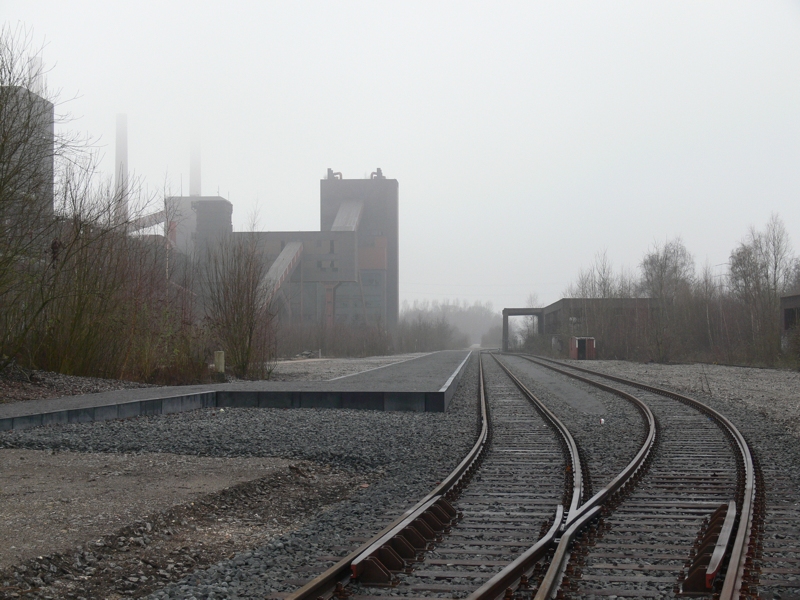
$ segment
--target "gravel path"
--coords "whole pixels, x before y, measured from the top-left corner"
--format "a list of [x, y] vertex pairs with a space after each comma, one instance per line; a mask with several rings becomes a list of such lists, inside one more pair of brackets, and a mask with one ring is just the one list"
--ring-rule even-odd
[[477, 428], [477, 355], [473, 355], [448, 413], [410, 413], [314, 409], [213, 409], [163, 416], [5, 432], [0, 435], [0, 448], [20, 448], [98, 453], [154, 453], [222, 457], [272, 457], [310, 460], [353, 473], [372, 483], [301, 528], [233, 558], [195, 572], [180, 582], [152, 595], [156, 598], [262, 598], [271, 591], [288, 591], [297, 587], [295, 580], [308, 578], [310, 573], [297, 571], [321, 555], [342, 555], [359, 544], [348, 540], [352, 532], [362, 532], [365, 524], [378, 523], [384, 515], [405, 509], [427, 492], [461, 460], [474, 442]]
[[331, 358], [291, 360], [279, 361], [271, 376], [271, 380], [280, 381], [293, 381], [297, 380], [310, 381], [321, 381], [354, 374], [360, 372], [423, 356], [429, 353], [411, 353], [408, 354], [359, 358]]

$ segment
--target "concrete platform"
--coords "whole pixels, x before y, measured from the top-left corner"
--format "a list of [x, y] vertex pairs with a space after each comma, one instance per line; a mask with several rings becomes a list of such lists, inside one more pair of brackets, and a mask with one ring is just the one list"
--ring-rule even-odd
[[322, 382], [280, 382], [260, 381], [223, 384], [132, 389], [0, 405], [0, 431], [28, 428], [51, 424], [77, 423], [149, 415], [167, 414], [211, 407], [306, 408], [340, 408], [397, 411], [445, 412], [463, 374], [465, 365], [471, 353], [467, 351], [441, 351]]

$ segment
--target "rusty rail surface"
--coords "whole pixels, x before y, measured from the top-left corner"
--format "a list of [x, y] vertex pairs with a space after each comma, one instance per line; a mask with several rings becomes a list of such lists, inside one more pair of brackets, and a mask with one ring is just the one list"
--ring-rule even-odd
[[728, 553], [727, 570], [719, 596], [720, 600], [733, 600], [739, 597], [744, 577], [747, 558], [752, 555], [754, 538], [752, 529], [757, 489], [754, 460], [748, 444], [736, 426], [723, 415], [700, 401], [669, 390], [576, 366], [570, 365], [544, 357], [517, 356], [543, 366], [554, 369], [549, 363], [562, 366], [673, 399], [692, 406], [715, 421], [738, 449], [743, 473], [743, 494], [737, 499], [738, 521], [735, 537]]
[[539, 539], [535, 544], [469, 596], [467, 600], [490, 599], [502, 596], [507, 589], [519, 585], [521, 581], [526, 585], [526, 578], [536, 563], [542, 559], [559, 537], [564, 530], [569, 528], [571, 523], [580, 522], [581, 526], [595, 518], [597, 511], [592, 512], [590, 517], [580, 518], [587, 513], [581, 509], [583, 496], [583, 471], [577, 445], [568, 429], [555, 414], [536, 397], [493, 353], [493, 358], [520, 391], [531, 403], [562, 439], [570, 460], [569, 468], [572, 473], [573, 487], [569, 510], [565, 512], [562, 506], [558, 505], [553, 524], [544, 536]]
[[[485, 393], [482, 360], [479, 360], [479, 392], [481, 419], [481, 430], [473, 447], [459, 465], [435, 488], [415, 505], [406, 511], [397, 519], [360, 547], [297, 590], [287, 596], [285, 600], [315, 600], [320, 597], [330, 597], [338, 586], [345, 585], [356, 572], [363, 572], [366, 566], [372, 570], [381, 570], [374, 564], [380, 561], [380, 550], [387, 547], [394, 549], [392, 540], [419, 520], [422, 514], [438, 502], [454, 495], [472, 475], [485, 452], [490, 438], [489, 417]], [[352, 564], [357, 561], [355, 569]]]
[[583, 473], [577, 445], [568, 429], [549, 408], [548, 408], [529, 390], [519, 380], [493, 353], [493, 358], [522, 393], [534, 406], [551, 426], [561, 437], [568, 451], [570, 462], [569, 468], [571, 469], [573, 477], [573, 491], [570, 506], [562, 520], [562, 527], [576, 516], [580, 508], [583, 494]]
[[[627, 466], [608, 484], [591, 498], [581, 505], [575, 505], [575, 494], [573, 498], [573, 506], [558, 531], [562, 533], [559, 539], [552, 531], [535, 545], [534, 549], [544, 546], [541, 552], [536, 553], [536, 560], [532, 559], [532, 549], [525, 554], [531, 554], [531, 558], [523, 562], [514, 561], [468, 597], [468, 600], [493, 600], [503, 594], [507, 588], [518, 586], [523, 577], [527, 577], [534, 565], [554, 542], [558, 544], [545, 576], [533, 600], [544, 600], [553, 596], [558, 587], [569, 556], [569, 549], [577, 535], [588, 525], [599, 517], [604, 502], [622, 488], [634, 480], [641, 471], [649, 465], [657, 438], [657, 422], [651, 410], [644, 402], [632, 395], [589, 379], [544, 364], [541, 365], [568, 376], [582, 381], [621, 397], [634, 405], [643, 417], [647, 427], [647, 434], [641, 448]], [[493, 353], [493, 357], [526, 396], [535, 399], [533, 395]], [[542, 405], [543, 409], [552, 415], [551, 411]], [[542, 404], [536, 399], [536, 404]]]

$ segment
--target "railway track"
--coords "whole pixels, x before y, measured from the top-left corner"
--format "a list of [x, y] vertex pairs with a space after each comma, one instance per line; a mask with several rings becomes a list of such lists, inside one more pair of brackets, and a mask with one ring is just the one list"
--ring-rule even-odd
[[[753, 522], [749, 546], [748, 589], [746, 595], [767, 600], [800, 600], [800, 503], [797, 498], [800, 485], [796, 461], [787, 450], [787, 445], [796, 444], [796, 439], [781, 427], [771, 426], [764, 422], [765, 417], [751, 408], [736, 406], [736, 402], [721, 402], [723, 411], [738, 422], [748, 440], [763, 460], [759, 466], [754, 455], [756, 483]], [[706, 401], [719, 408], [719, 400], [708, 393]]]
[[[287, 598], [350, 597], [357, 599], [397, 593], [422, 597], [453, 592], [465, 596], [538, 542], [535, 553], [543, 555], [566, 515], [576, 511], [583, 501], [583, 480], [577, 448], [568, 431], [535, 397], [525, 395], [493, 360], [487, 361], [482, 358], [480, 364], [480, 403], [482, 415], [482, 430], [471, 452], [453, 473], [425, 498], [356, 551], [292, 594]], [[424, 515], [433, 505], [435, 514]]]
[[634, 390], [651, 407], [661, 426], [660, 444], [649, 471], [627, 497], [616, 499], [608, 504], [603, 525], [577, 548], [568, 580], [562, 593], [564, 597], [585, 598], [613, 596], [622, 597], [671, 597], [677, 595], [704, 595], [725, 598], [756, 597], [758, 582], [755, 567], [759, 551], [757, 535], [763, 510], [763, 499], [756, 485], [756, 471], [748, 445], [735, 427], [722, 415], [693, 399], [661, 389], [571, 366], [565, 370], [563, 364], [523, 356], [526, 361], [576, 377], [575, 373], [588, 382], [612, 381], [623, 389]]
[[[397, 585], [382, 591], [389, 594], [404, 593], [422, 596], [444, 593], [468, 594], [502, 568], [513, 562], [523, 552], [538, 544], [537, 552], [543, 554], [550, 539], [565, 516], [576, 511], [582, 502], [583, 476], [575, 445], [566, 428], [534, 399], [526, 396], [493, 360], [483, 365], [485, 397], [490, 408], [493, 436], [483, 463], [468, 486], [463, 489], [454, 501], [463, 518], [422, 561], [407, 572], [399, 574]], [[377, 594], [366, 585], [352, 585], [355, 600]]]
[[638, 449], [617, 474], [591, 477], [581, 451], [559, 416], [539, 401], [501, 360], [480, 357], [481, 431], [474, 447], [457, 469], [427, 496], [358, 549], [290, 595], [289, 600], [343, 599], [370, 600], [387, 596], [424, 597], [445, 595], [473, 600], [609, 597], [671, 597], [679, 593], [731, 598], [747, 597], [755, 583], [751, 570], [756, 546], [749, 544], [755, 510], [755, 472], [746, 443], [724, 417], [689, 399], [617, 379], [613, 388], [596, 373], [580, 373], [536, 360], [536, 369], [553, 369], [631, 403], [641, 417]]
[[[387, 593], [420, 596], [445, 592], [467, 595], [488, 585], [480, 594], [503, 595], [507, 586], [546, 578], [539, 561], [553, 548], [563, 564], [564, 552], [559, 553], [556, 542], [570, 526], [574, 531], [597, 518], [601, 500], [621, 486], [628, 475], [642, 465], [653, 439], [652, 433], [642, 450], [609, 487], [602, 490], [588, 503], [584, 493], [584, 475], [577, 445], [559, 419], [498, 362], [481, 360], [481, 389], [487, 420], [491, 413], [493, 434], [489, 445], [488, 422], [473, 451], [460, 468], [468, 461], [482, 461], [480, 471], [471, 465], [460, 475], [458, 469], [429, 496], [357, 551], [289, 596], [290, 599], [333, 596], [374, 597]], [[451, 510], [450, 520], [437, 527], [441, 535], [427, 541], [432, 552], [395, 557], [388, 549], [396, 543], [392, 537], [419, 518], [419, 511], [434, 497], [443, 492], [459, 502]], [[476, 472], [475, 480], [467, 487], [461, 483], [470, 472]], [[455, 525], [453, 513], [466, 515]], [[442, 489], [456, 480], [452, 492]], [[420, 543], [414, 550], [423, 550]]]

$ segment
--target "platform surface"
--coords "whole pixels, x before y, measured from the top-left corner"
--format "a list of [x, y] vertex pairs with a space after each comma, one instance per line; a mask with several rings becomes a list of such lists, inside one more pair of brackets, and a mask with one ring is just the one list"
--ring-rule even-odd
[[441, 412], [445, 411], [461, 377], [470, 352], [465, 350], [437, 352], [325, 381], [293, 381], [289, 382], [247, 381], [220, 384], [127, 389], [75, 396], [4, 404], [0, 404], [0, 430], [18, 429], [53, 423], [85, 422], [149, 414], [164, 414], [209, 407], [342, 408]]

